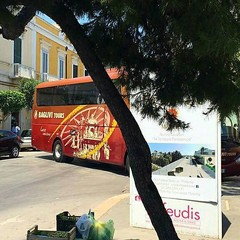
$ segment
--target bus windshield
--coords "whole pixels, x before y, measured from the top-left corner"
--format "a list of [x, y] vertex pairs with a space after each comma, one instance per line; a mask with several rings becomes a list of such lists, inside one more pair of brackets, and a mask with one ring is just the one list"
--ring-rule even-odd
[[222, 120], [221, 127], [221, 135], [222, 141], [226, 141], [239, 142], [239, 119], [237, 115], [235, 114], [231, 114], [230, 116], [226, 117], [225, 118], [223, 122]]
[[235, 176], [239, 175], [240, 173], [240, 148], [239, 127], [239, 115], [237, 114], [231, 114], [231, 115], [227, 117], [222, 121], [221, 126], [221, 155], [222, 173], [222, 177]]

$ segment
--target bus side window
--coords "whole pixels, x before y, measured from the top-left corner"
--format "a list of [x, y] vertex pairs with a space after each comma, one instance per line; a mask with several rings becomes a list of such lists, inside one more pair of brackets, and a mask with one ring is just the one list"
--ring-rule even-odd
[[97, 99], [97, 104], [101, 104], [106, 102], [104, 100], [100, 93], [99, 92]]
[[52, 105], [52, 103], [54, 96], [54, 88], [52, 87], [48, 87], [50, 88], [45, 88], [41, 89], [41, 88], [37, 90], [37, 105], [40, 106], [47, 106]]
[[96, 88], [93, 83], [85, 83], [81, 84], [75, 85], [74, 92], [74, 96], [73, 98], [74, 104], [97, 104], [98, 96], [98, 92]]
[[67, 86], [63, 86], [62, 88], [62, 92], [61, 95], [62, 93], [62, 98], [64, 105], [69, 105], [70, 103], [70, 96], [69, 91], [70, 85], [65, 85]]
[[97, 100], [99, 92], [98, 91], [93, 82], [85, 84], [84, 93], [85, 96], [88, 96], [88, 100], [87, 98], [88, 104], [97, 104]]
[[89, 92], [90, 100], [89, 98], [90, 102], [88, 103], [93, 104], [98, 104], [98, 100], [99, 92], [98, 91], [95, 87], [93, 88], [88, 91]]
[[[94, 83], [90, 82], [92, 83], [85, 83], [68, 85], [46, 88], [44, 89], [40, 89], [40, 93], [38, 97], [38, 102], [39, 100], [40, 105], [52, 105], [56, 106], [67, 105], [79, 105], [96, 104], [100, 104], [105, 102], [104, 100], [95, 86]], [[51, 96], [51, 102], [49, 102], [49, 98], [46, 96]]]
[[68, 86], [59, 86], [55, 88], [54, 96], [53, 101], [53, 105], [58, 106], [64, 105], [68, 105], [68, 93], [66, 87]]
[[82, 95], [81, 84], [79, 85], [75, 85], [73, 99], [74, 104], [84, 104], [84, 100]]
[[69, 105], [75, 105], [75, 85], [68, 85], [68, 101]]

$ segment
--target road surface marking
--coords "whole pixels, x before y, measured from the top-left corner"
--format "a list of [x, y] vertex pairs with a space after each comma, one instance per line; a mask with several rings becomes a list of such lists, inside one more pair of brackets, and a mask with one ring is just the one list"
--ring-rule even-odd
[[230, 209], [229, 201], [227, 200], [225, 200], [226, 210], [229, 211]]
[[100, 204], [95, 208], [93, 210], [95, 218], [98, 219], [102, 216], [114, 206], [122, 200], [129, 197], [129, 193], [124, 193], [126, 194], [121, 194], [110, 198], [106, 200]]
[[8, 219], [3, 222], [0, 222], [0, 225], [4, 225], [10, 223], [22, 222], [25, 221], [18, 218], [21, 216], [16, 216], [12, 218], [10, 218]]

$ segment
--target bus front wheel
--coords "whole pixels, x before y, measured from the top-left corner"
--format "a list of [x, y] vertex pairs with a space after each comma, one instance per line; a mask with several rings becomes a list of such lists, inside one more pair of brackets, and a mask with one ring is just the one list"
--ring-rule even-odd
[[66, 156], [63, 155], [63, 149], [62, 144], [60, 140], [56, 140], [53, 147], [53, 157], [56, 162], [63, 162], [70, 163], [72, 162], [74, 158]]

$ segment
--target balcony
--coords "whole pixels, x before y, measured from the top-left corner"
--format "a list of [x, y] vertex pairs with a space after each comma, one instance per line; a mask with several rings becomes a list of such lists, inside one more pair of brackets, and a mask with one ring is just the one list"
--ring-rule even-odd
[[36, 74], [33, 68], [17, 63], [13, 63], [15, 64], [12, 64], [12, 71], [10, 75], [10, 76], [12, 79], [17, 78], [21, 78], [34, 79], [36, 78]]
[[42, 81], [42, 82], [49, 81], [55, 81], [60, 79], [56, 76], [52, 75], [51, 75], [47, 73], [41, 73], [37, 72], [36, 75], [36, 79]]
[[49, 73], [36, 72], [32, 67], [26, 66], [18, 63], [14, 63], [12, 64], [7, 62], [1, 61], [0, 62], [0, 75], [5, 76], [5, 77], [13, 80], [17, 80], [23, 78], [31, 79], [35, 79], [41, 81], [54, 81], [59, 80], [58, 76], [49, 74]]

